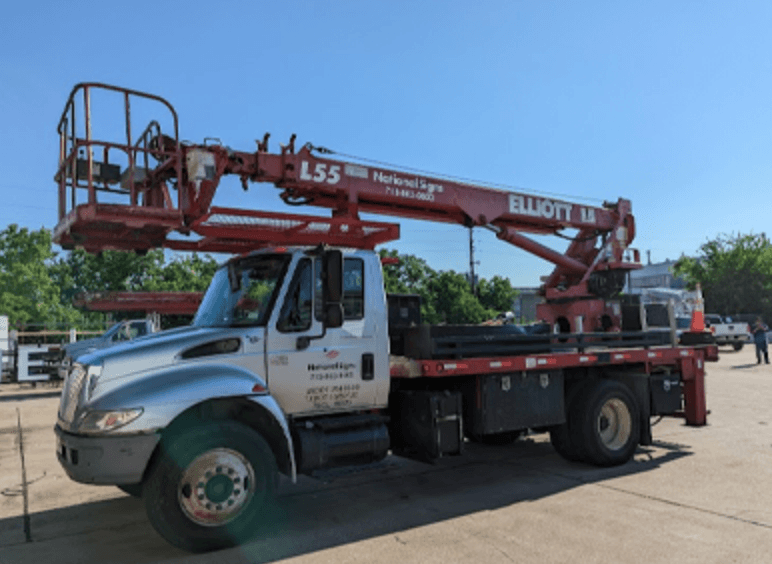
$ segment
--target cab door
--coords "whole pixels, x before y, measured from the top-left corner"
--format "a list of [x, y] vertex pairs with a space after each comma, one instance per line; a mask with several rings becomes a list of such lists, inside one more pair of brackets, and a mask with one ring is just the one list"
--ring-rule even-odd
[[286, 414], [299, 415], [344, 411], [373, 407], [377, 396], [377, 384], [374, 377], [375, 339], [373, 331], [365, 331], [364, 261], [359, 258], [345, 258], [344, 263], [344, 324], [339, 328], [324, 328], [322, 321], [321, 261], [317, 258], [303, 257], [298, 260], [292, 277], [267, 332], [268, 388]]

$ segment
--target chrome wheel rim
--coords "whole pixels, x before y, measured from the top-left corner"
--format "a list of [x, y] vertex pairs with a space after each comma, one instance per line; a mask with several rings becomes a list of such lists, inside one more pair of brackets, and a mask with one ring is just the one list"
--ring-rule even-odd
[[620, 450], [627, 444], [630, 438], [632, 430], [632, 416], [626, 404], [621, 399], [613, 398], [605, 402], [600, 411], [597, 422], [598, 434], [603, 445], [610, 450]]
[[255, 475], [253, 467], [246, 458], [234, 450], [218, 448], [206, 452], [198, 456], [185, 469], [178, 485], [178, 498], [180, 506], [188, 518], [196, 524], [210, 527], [223, 525], [235, 519], [249, 503], [255, 492]]

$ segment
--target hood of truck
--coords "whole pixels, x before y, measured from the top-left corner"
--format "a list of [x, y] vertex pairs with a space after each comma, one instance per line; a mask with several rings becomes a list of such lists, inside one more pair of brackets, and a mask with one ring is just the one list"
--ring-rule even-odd
[[[107, 381], [168, 366], [175, 363], [184, 362], [183, 354], [199, 346], [231, 339], [243, 339], [244, 328], [233, 329], [217, 327], [184, 327], [153, 334], [107, 348], [94, 351], [81, 357], [77, 360], [86, 365], [102, 365], [101, 381]], [[201, 354], [195, 359], [204, 359], [214, 355]], [[255, 328], [261, 332], [263, 328]]]

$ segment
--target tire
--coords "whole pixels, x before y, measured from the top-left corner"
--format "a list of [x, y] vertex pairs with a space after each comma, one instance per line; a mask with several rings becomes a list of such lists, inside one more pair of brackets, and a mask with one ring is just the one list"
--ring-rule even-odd
[[619, 382], [608, 380], [601, 380], [587, 387], [576, 400], [574, 418], [572, 422], [571, 435], [575, 444], [579, 445], [585, 462], [600, 466], [613, 466], [627, 463], [633, 456], [640, 439], [640, 428], [639, 411], [634, 397], [629, 389]]
[[581, 452], [571, 440], [568, 423], [553, 427], [550, 431], [550, 442], [560, 456], [569, 461], [574, 462], [581, 462], [583, 459]]
[[572, 430], [576, 425], [578, 415], [576, 407], [578, 398], [586, 386], [590, 385], [590, 383], [576, 383], [566, 396], [566, 422], [560, 425], [554, 426], [549, 429], [551, 443], [560, 456], [569, 461], [574, 462], [583, 462], [584, 456], [580, 445], [575, 439], [573, 435]]
[[121, 484], [117, 485], [118, 488], [129, 495], [136, 498], [142, 498], [142, 483], [137, 484]]
[[740, 342], [734, 342], [732, 346], [733, 346], [733, 349], [737, 352], [741, 351], [744, 345], [744, 343]]
[[277, 465], [270, 447], [260, 435], [248, 427], [236, 422], [215, 422], [194, 426], [161, 442], [161, 450], [148, 475], [143, 492], [144, 503], [149, 520], [158, 533], [171, 544], [187, 551], [202, 552], [237, 545], [254, 535], [271, 506], [278, 481]]

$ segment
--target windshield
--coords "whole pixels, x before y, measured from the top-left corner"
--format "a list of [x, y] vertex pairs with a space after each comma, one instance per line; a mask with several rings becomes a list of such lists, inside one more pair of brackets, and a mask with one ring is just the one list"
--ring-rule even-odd
[[[284, 254], [272, 254], [247, 257], [229, 262], [216, 272], [192, 323], [195, 327], [261, 326], [266, 324], [276, 296], [291, 256]], [[234, 292], [233, 285], [238, 287]]]

